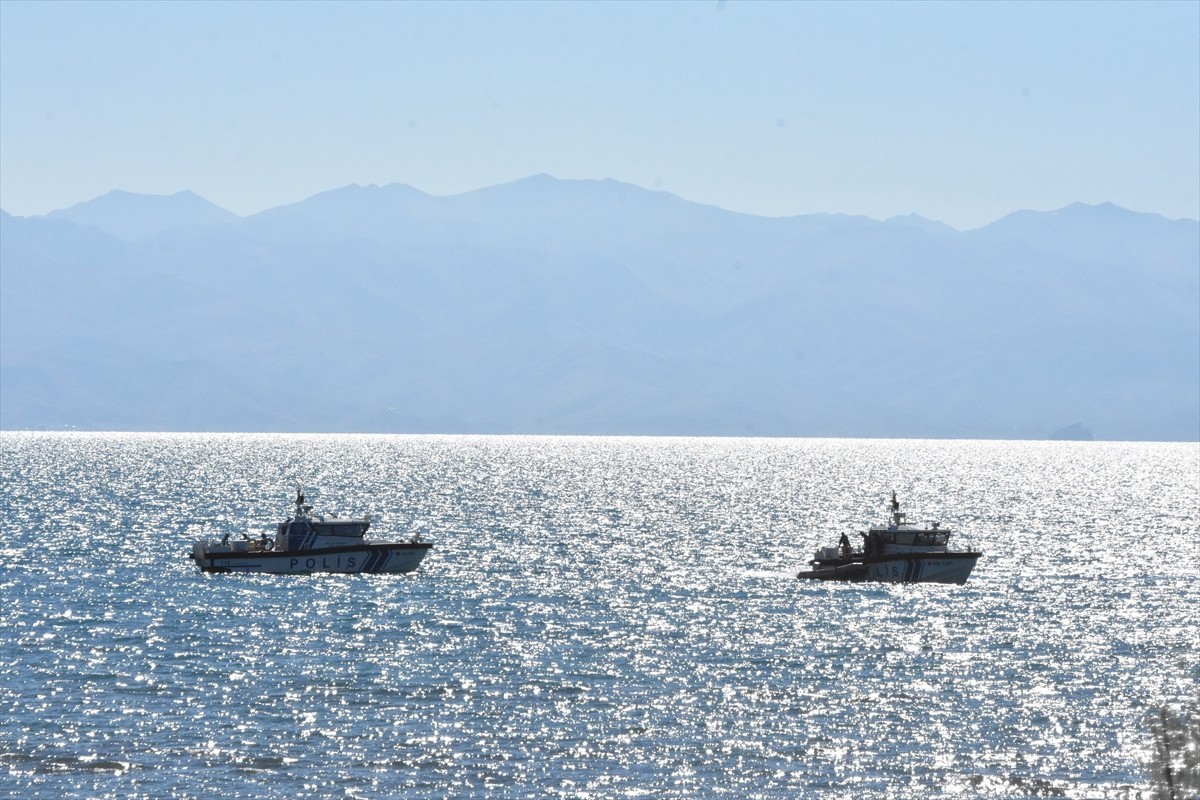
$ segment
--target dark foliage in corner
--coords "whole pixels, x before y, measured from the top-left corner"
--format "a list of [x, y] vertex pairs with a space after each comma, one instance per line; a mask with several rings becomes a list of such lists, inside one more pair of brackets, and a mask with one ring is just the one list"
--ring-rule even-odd
[[1200, 797], [1200, 701], [1179, 708], [1161, 707], [1152, 714], [1149, 723], [1152, 736], [1152, 746], [1146, 766], [1151, 788], [1150, 796], [1156, 800], [1194, 800]]

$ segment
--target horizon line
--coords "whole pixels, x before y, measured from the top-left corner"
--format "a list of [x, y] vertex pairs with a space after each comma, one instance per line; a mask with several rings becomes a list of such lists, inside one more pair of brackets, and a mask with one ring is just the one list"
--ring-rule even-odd
[[190, 195], [242, 221], [263, 213], [300, 204], [319, 196], [349, 189], [369, 190], [374, 189], [382, 190], [397, 187], [413, 190], [429, 198], [442, 199], [457, 198], [494, 189], [512, 186], [541, 178], [548, 178], [559, 183], [596, 184], [610, 183], [634, 188], [644, 192], [667, 195], [693, 205], [717, 209], [728, 213], [763, 219], [779, 220], [818, 216], [828, 216], [864, 219], [882, 223], [913, 218], [948, 228], [956, 232], [965, 233], [984, 228], [1017, 213], [1053, 214], [1076, 206], [1092, 208], [1113, 207], [1130, 213], [1156, 216], [1171, 222], [1183, 221], [1200, 223], [1200, 219], [1186, 216], [1170, 217], [1157, 211], [1145, 211], [1124, 207], [1110, 200], [1093, 203], [1077, 200], [1060, 207], [1048, 209], [1016, 208], [985, 224], [969, 228], [960, 228], [944, 221], [927, 217], [915, 211], [904, 214], [897, 214], [881, 219], [864, 214], [840, 211], [824, 211], [785, 215], [768, 215], [739, 211], [710, 203], [692, 200], [665, 189], [647, 188], [634, 183], [613, 178], [562, 178], [543, 172], [505, 182], [483, 186], [452, 194], [433, 194], [415, 186], [397, 181], [383, 184], [354, 182], [318, 191], [300, 199], [265, 208], [246, 214], [238, 214], [190, 189], [167, 193], [140, 192], [119, 188], [112, 189], [97, 196], [39, 214], [15, 214], [0, 206], [0, 212], [19, 219], [44, 219], [103, 199], [113, 195], [127, 195], [139, 198], [166, 199]]

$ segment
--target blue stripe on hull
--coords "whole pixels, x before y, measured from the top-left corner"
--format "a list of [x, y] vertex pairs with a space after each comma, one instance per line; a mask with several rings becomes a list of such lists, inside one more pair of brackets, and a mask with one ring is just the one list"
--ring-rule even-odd
[[886, 582], [901, 582], [906, 583], [923, 582], [962, 583], [967, 580], [975, 564], [976, 558], [955, 557], [954, 553], [948, 557], [940, 554], [922, 557], [892, 558], [869, 563], [867, 579]]
[[369, 573], [387, 572], [386, 566], [391, 556], [391, 550], [379, 550], [370, 554], [363, 566], [360, 572]]
[[323, 550], [244, 554], [240, 553], [211, 553], [197, 563], [203, 571], [218, 572], [257, 572], [277, 574], [305, 574], [315, 572], [348, 573], [389, 573], [408, 572], [416, 569], [430, 548], [430, 544], [411, 545], [402, 544], [389, 546], [374, 546], [351, 548], [332, 548]]

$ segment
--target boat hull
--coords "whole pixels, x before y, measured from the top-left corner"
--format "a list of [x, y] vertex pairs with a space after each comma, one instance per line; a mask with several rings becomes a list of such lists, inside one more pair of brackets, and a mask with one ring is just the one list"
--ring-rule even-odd
[[919, 556], [888, 557], [866, 564], [867, 572], [866, 580], [883, 582], [904, 583], [940, 583], [961, 584], [967, 581], [980, 555], [969, 553], [942, 553]]
[[429, 542], [401, 543], [382, 543], [299, 551], [265, 551], [249, 552], [209, 551], [199, 541], [190, 556], [203, 572], [223, 573], [236, 572], [282, 574], [341, 573], [346, 574], [369, 573], [406, 573], [415, 570], [432, 546]]
[[897, 583], [938, 583], [961, 584], [967, 581], [981, 553], [969, 552], [915, 554], [885, 556], [875, 559], [823, 564], [816, 564], [812, 570], [798, 573], [797, 577], [803, 579], [850, 581], [867, 581]]

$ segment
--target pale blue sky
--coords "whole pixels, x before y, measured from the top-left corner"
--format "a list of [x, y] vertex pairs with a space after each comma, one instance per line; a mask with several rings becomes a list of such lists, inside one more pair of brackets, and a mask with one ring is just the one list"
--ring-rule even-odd
[[1075, 201], [1105, 202], [1173, 217], [1200, 218], [1200, 2], [913, 3], [651, 2], [556, 3], [0, 2], [0, 207], [17, 215], [43, 214], [118, 189], [163, 195], [189, 189], [238, 214], [249, 214], [351, 183], [405, 183], [432, 194], [453, 194], [545, 172], [561, 178], [613, 178], [738, 211], [772, 216], [837, 211], [883, 218], [913, 212], [966, 230], [1020, 209], [1052, 210]]

